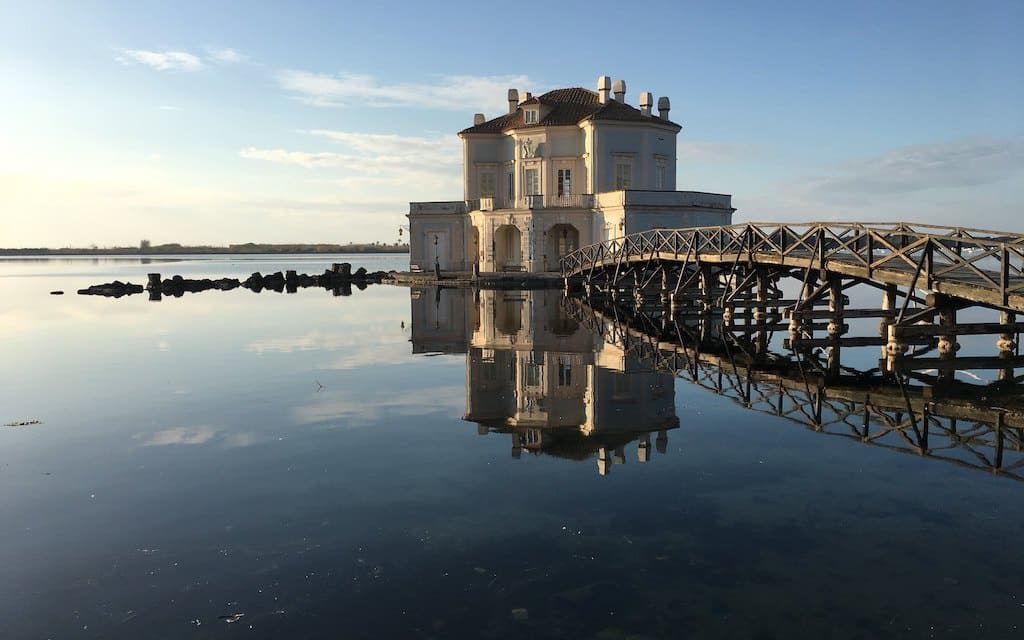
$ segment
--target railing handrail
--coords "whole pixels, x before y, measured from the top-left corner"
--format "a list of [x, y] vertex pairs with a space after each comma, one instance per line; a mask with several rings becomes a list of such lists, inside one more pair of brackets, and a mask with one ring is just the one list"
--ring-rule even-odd
[[[937, 277], [955, 281], [957, 275], [967, 276], [980, 286], [1001, 292], [1002, 305], [1006, 306], [1009, 293], [1024, 294], [1024, 235], [1010, 232], [903, 222], [882, 223], [836, 222], [749, 223], [679, 229], [652, 229], [582, 247], [564, 256], [560, 262], [562, 274], [567, 277], [578, 273], [588, 266], [593, 268], [613, 259], [620, 262], [626, 257], [640, 259], [659, 253], [680, 254], [692, 252], [696, 261], [702, 255], [745, 256], [749, 259], [764, 255], [808, 260], [822, 270], [828, 262], [852, 263], [871, 272], [888, 268], [913, 269], [925, 278], [920, 284], [929, 289]], [[989, 259], [997, 261], [993, 268], [983, 268], [978, 264]]]

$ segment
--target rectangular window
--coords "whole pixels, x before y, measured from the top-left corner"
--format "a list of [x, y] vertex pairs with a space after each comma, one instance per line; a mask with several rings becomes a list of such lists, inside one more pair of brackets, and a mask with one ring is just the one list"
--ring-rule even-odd
[[613, 387], [612, 396], [618, 398], [625, 398], [630, 396], [632, 392], [630, 377], [626, 374], [616, 374], [613, 379]]
[[540, 174], [539, 169], [534, 168], [525, 170], [525, 183], [526, 191], [525, 195], [541, 195], [540, 184]]
[[483, 198], [493, 198], [495, 194], [495, 174], [490, 172], [480, 173], [479, 177], [480, 197]]
[[510, 203], [514, 197], [514, 186], [513, 173], [509, 172], [507, 175], [507, 196]]
[[537, 121], [538, 111], [531, 109], [524, 111], [525, 120], [525, 124], [535, 124]]
[[558, 386], [571, 386], [571, 378], [572, 370], [571, 363], [568, 357], [559, 356], [558, 361]]
[[557, 172], [557, 195], [559, 196], [572, 195], [571, 173], [571, 169], [559, 169]]
[[656, 168], [655, 179], [656, 177], [655, 183], [656, 181], [655, 188], [658, 190], [662, 190], [666, 188], [666, 165], [659, 163]]
[[537, 387], [541, 386], [541, 367], [539, 363], [535, 362], [532, 355], [526, 364], [525, 371], [525, 385], [528, 387]]
[[631, 188], [632, 168], [631, 163], [616, 163], [615, 168], [615, 186], [616, 190], [622, 190]]

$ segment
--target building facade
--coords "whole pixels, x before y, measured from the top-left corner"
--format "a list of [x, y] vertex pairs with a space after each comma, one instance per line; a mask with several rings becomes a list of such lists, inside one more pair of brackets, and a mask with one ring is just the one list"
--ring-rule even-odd
[[410, 267], [416, 270], [515, 272], [558, 271], [560, 257], [582, 246], [653, 228], [675, 228], [730, 224], [733, 211], [730, 195], [676, 190], [677, 136], [682, 127], [669, 119], [670, 101], [666, 96], [658, 100], [655, 113], [652, 93], [641, 92], [638, 107], [627, 104], [625, 81], [601, 77], [596, 91], [580, 88], [557, 89], [536, 97], [510, 88], [507, 113], [489, 120], [477, 113], [472, 126], [458, 133], [463, 143], [463, 199], [455, 201], [409, 203]]

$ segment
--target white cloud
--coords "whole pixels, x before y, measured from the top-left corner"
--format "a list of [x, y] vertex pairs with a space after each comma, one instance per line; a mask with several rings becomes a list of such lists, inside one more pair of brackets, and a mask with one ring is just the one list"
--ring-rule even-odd
[[360, 133], [329, 130], [313, 130], [306, 133], [327, 139], [341, 147], [338, 151], [306, 151], [249, 147], [238, 152], [243, 158], [324, 171], [330, 175], [329, 179], [320, 181], [338, 196], [323, 197], [301, 203], [289, 202], [276, 209], [277, 215], [307, 214], [311, 207], [322, 211], [397, 212], [407, 210], [409, 200], [428, 200], [457, 198], [461, 193], [461, 157], [457, 138], [450, 136], [434, 138]]
[[162, 430], [155, 433], [143, 444], [147, 446], [188, 445], [194, 445], [203, 444], [209, 441], [217, 434], [218, 429], [208, 426], [199, 426], [197, 427], [178, 427]]
[[325, 139], [341, 148], [337, 151], [305, 151], [249, 147], [238, 152], [244, 158], [331, 172], [331, 177], [323, 181], [334, 191], [345, 194], [346, 203], [339, 203], [335, 197], [306, 203], [312, 205], [356, 206], [358, 210], [403, 211], [409, 200], [453, 198], [461, 192], [461, 158], [459, 142], [455, 136], [421, 137], [316, 129], [302, 132], [315, 137]]
[[404, 136], [392, 134], [379, 134], [319, 129], [305, 131], [312, 135], [322, 137], [335, 142], [344, 144], [362, 152], [387, 155], [399, 155], [413, 153], [428, 153], [434, 156], [439, 156], [441, 160], [457, 161], [461, 143], [455, 135], [447, 135], [430, 138], [424, 137]]
[[389, 390], [357, 394], [346, 391], [319, 394], [309, 405], [297, 407], [292, 410], [293, 420], [299, 424], [340, 423], [350, 427], [371, 425], [385, 418], [407, 417], [412, 416], [420, 417], [435, 413], [443, 413], [454, 417], [460, 415], [465, 405], [465, 387], [460, 385], [447, 385], [406, 391], [399, 393]]
[[330, 152], [319, 152], [315, 153], [296, 151], [290, 151], [283, 149], [261, 149], [250, 147], [239, 151], [240, 156], [247, 159], [263, 160], [280, 164], [295, 165], [307, 168], [334, 167], [348, 167], [352, 168], [358, 166], [358, 158]]
[[209, 58], [215, 61], [223, 63], [236, 63], [241, 62], [247, 59], [247, 57], [236, 50], [231, 48], [216, 48], [214, 49], [208, 49]]
[[317, 106], [343, 106], [362, 105], [376, 107], [411, 107], [463, 111], [481, 111], [493, 114], [501, 114], [507, 110], [507, 89], [512, 87], [529, 88], [539, 94], [534, 81], [525, 75], [481, 76], [457, 75], [441, 76], [430, 82], [385, 83], [369, 75], [344, 72], [336, 74], [317, 73], [299, 70], [285, 70], [276, 75], [279, 85], [299, 100]]
[[197, 71], [205, 66], [202, 60], [196, 55], [182, 51], [155, 51], [131, 49], [121, 49], [121, 55], [117, 56], [117, 61], [123, 64], [143, 64], [157, 70]]
[[[1020, 222], [1013, 213], [1024, 185], [1024, 140], [1017, 138], [970, 137], [946, 142], [898, 147], [875, 156], [856, 159], [827, 168], [818, 175], [806, 175], [771, 185], [761, 193], [735, 194], [740, 216], [749, 219], [902, 220], [1010, 229], [1020, 228]], [[985, 211], [984, 220], [966, 218]]]
[[414, 176], [447, 176], [451, 182], [459, 180], [461, 162], [459, 142], [455, 136], [419, 137], [316, 129], [305, 132], [311, 135], [327, 139], [344, 147], [342, 152], [326, 151], [311, 152], [280, 149], [265, 149], [250, 147], [239, 151], [241, 157], [309, 168], [336, 168], [356, 173], [364, 177], [375, 176], [377, 181], [384, 181], [407, 185]]
[[180, 107], [175, 106], [171, 105], [161, 105], [158, 107], [160, 110], [169, 111], [176, 111], [180, 110]]
[[904, 194], [939, 188], [973, 187], [996, 182], [1024, 169], [1024, 140], [989, 138], [967, 138], [949, 142], [908, 146], [894, 149], [879, 156], [844, 163], [829, 175], [804, 177], [795, 181], [794, 186], [812, 197], [828, 201], [869, 200], [885, 194]]

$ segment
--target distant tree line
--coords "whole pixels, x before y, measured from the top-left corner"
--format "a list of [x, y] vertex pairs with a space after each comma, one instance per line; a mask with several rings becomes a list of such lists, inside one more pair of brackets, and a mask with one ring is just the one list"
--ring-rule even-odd
[[191, 254], [239, 254], [338, 253], [409, 253], [409, 244], [397, 243], [390, 244], [377, 242], [367, 243], [332, 244], [323, 243], [313, 244], [276, 244], [254, 243], [232, 244], [227, 246], [187, 245], [172, 243], [154, 245], [148, 240], [141, 240], [138, 246], [126, 247], [99, 247], [95, 245], [85, 248], [0, 248], [0, 255], [168, 255]]

